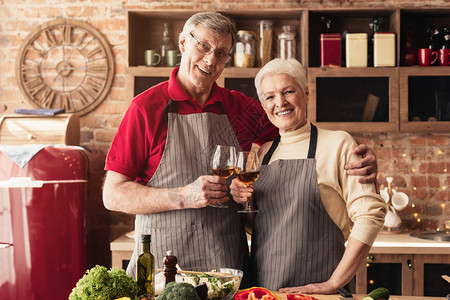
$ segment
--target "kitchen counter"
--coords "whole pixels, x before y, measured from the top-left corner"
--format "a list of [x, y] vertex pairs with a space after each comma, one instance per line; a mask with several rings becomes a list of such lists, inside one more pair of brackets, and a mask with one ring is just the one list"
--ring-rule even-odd
[[[410, 236], [409, 232], [405, 233], [396, 234], [391, 233], [380, 233], [377, 237], [369, 253], [384, 254], [450, 254], [450, 242], [440, 242], [422, 239]], [[109, 245], [114, 257], [117, 252], [127, 252], [124, 259], [131, 257], [131, 253], [133, 250], [134, 244], [134, 240], [123, 235], [115, 240]], [[121, 266], [121, 265], [114, 264], [114, 260], [112, 265]]]
[[405, 233], [379, 233], [369, 253], [386, 254], [450, 254], [450, 242], [441, 242], [412, 237], [409, 232]]
[[[447, 300], [447, 298], [443, 297], [434, 297], [412, 296], [394, 296], [396, 295], [389, 297], [389, 300]], [[340, 295], [310, 295], [317, 299], [322, 300], [338, 300], [342, 299]], [[360, 294], [356, 294], [353, 299], [356, 300], [361, 300], [365, 295]], [[286, 294], [276, 292], [276, 293], [280, 298], [281, 300], [285, 300], [286, 298]]]
[[[402, 290], [402, 295], [424, 295], [424, 286], [423, 282], [424, 274], [424, 267], [426, 263], [445, 264], [450, 264], [450, 242], [440, 242], [422, 239], [410, 236], [410, 232], [397, 234], [391, 233], [380, 233], [370, 251], [372, 260], [376, 263], [400, 263], [402, 266], [402, 280], [401, 284]], [[131, 257], [134, 245], [134, 240], [123, 235], [111, 243], [110, 248], [112, 252], [112, 265], [120, 268], [124, 268], [127, 262]], [[362, 299], [362, 295], [367, 292], [367, 269], [365, 261], [360, 267], [356, 276], [356, 290], [361, 297], [355, 297], [355, 300]], [[439, 298], [416, 296], [393, 296], [390, 300], [398, 300], [409, 299], [413, 300], [426, 299], [446, 299], [444, 298]], [[339, 295], [327, 295], [316, 297], [320, 300], [328, 300], [339, 299]], [[410, 268], [410, 262], [414, 262], [414, 268]], [[281, 294], [280, 294], [282, 300], [287, 298]]]

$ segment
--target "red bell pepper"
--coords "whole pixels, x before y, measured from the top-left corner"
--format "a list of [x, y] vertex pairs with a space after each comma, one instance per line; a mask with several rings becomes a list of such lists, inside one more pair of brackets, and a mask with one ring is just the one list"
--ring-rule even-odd
[[279, 300], [280, 298], [272, 292], [270, 290], [260, 287], [253, 287], [251, 288], [245, 289], [241, 291], [240, 291], [234, 295], [234, 300]]
[[287, 300], [318, 300], [317, 298], [310, 296], [299, 294], [289, 294], [287, 295], [286, 296]]

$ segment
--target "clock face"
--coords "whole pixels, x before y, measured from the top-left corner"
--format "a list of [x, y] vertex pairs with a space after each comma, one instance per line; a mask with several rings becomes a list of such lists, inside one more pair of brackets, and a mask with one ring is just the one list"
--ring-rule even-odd
[[38, 108], [64, 108], [66, 113], [78, 113], [82, 115], [94, 109], [106, 96], [112, 84], [114, 69], [113, 56], [109, 44], [95, 28], [82, 21], [65, 19], [58, 19], [41, 25], [28, 35], [20, 48], [16, 66], [16, 74], [20, 88], [26, 99]]

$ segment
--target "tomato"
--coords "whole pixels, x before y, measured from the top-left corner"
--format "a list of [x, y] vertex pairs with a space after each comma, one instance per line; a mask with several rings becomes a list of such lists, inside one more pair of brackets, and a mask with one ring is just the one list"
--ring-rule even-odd
[[299, 294], [289, 294], [287, 295], [286, 296], [287, 300], [318, 300], [317, 298], [310, 296]]
[[261, 287], [254, 287], [240, 291], [234, 295], [234, 300], [279, 300], [279, 297], [269, 290]]

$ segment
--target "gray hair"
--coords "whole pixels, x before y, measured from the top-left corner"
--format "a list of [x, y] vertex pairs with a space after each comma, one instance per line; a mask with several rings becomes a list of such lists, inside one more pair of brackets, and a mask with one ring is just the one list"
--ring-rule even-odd
[[201, 12], [195, 14], [188, 19], [184, 25], [183, 29], [179, 36], [179, 41], [181, 41], [183, 37], [188, 35], [195, 29], [197, 25], [201, 25], [213, 31], [222, 35], [231, 34], [232, 40], [232, 48], [235, 44], [236, 32], [236, 28], [234, 22], [229, 18], [217, 12]]
[[255, 85], [258, 96], [262, 102], [262, 92], [260, 86], [262, 82], [266, 76], [272, 76], [281, 74], [285, 74], [289, 75], [294, 78], [305, 94], [307, 86], [307, 82], [306, 73], [301, 63], [294, 59], [283, 59], [277, 58], [272, 60], [265, 65], [261, 69], [258, 73], [255, 78]]

